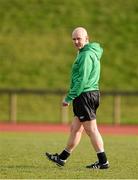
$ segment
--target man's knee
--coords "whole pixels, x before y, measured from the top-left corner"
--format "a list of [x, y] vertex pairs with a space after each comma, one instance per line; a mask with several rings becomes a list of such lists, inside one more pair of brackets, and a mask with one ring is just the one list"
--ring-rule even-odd
[[90, 135], [94, 135], [98, 133], [98, 131], [96, 127], [87, 127], [89, 128], [85, 128], [85, 130], [87, 134], [87, 135], [92, 136]]
[[85, 132], [88, 133], [86, 134], [90, 136], [94, 134], [98, 133], [98, 131], [96, 123], [91, 122], [94, 120], [92, 120], [90, 121], [84, 122], [83, 127], [84, 125]]
[[80, 133], [82, 133], [84, 129], [83, 126], [79, 127], [79, 128], [73, 125], [72, 125], [70, 129], [70, 132], [75, 134]]

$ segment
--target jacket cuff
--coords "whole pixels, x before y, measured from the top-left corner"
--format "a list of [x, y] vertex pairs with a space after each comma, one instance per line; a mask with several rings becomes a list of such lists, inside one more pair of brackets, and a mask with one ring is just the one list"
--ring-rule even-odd
[[70, 101], [74, 100], [68, 96], [65, 97], [65, 102], [70, 103], [72, 102]]

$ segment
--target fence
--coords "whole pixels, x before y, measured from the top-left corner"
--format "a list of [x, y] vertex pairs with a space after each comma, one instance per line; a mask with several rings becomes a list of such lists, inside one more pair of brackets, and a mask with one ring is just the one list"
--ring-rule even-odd
[[[55, 90], [39, 89], [0, 89], [0, 95], [5, 94], [9, 96], [9, 121], [13, 123], [17, 123], [17, 95], [21, 94], [42, 95], [40, 96], [47, 95], [55, 95], [59, 96], [64, 97], [66, 91], [62, 90]], [[138, 96], [138, 91], [133, 92], [125, 91], [117, 91], [119, 92], [112, 91], [108, 91], [104, 92], [105, 91], [101, 92], [101, 96], [112, 96], [114, 101], [113, 106], [113, 115], [112, 119], [113, 124], [120, 124], [121, 122], [121, 112], [120, 114], [121, 108], [121, 97], [124, 96], [126, 97], [131, 96]], [[61, 119], [62, 123], [68, 123], [68, 108], [66, 107], [62, 107], [61, 114]]]

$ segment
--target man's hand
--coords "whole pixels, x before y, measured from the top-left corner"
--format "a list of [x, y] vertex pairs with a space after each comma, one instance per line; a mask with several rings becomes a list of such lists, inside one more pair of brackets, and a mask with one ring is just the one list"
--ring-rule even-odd
[[69, 106], [69, 103], [68, 103], [64, 100], [63, 99], [62, 106]]

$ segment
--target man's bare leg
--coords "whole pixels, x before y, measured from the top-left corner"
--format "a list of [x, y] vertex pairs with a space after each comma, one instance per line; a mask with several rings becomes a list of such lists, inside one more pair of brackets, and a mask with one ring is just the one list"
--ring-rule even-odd
[[84, 129], [82, 124], [77, 117], [74, 117], [74, 119], [71, 126], [69, 138], [66, 146], [64, 150], [59, 154], [59, 158], [62, 160], [67, 160], [67, 159], [70, 155], [72, 151], [76, 148], [80, 141], [82, 134], [82, 133]]
[[87, 121], [83, 122], [83, 125], [86, 132], [88, 136], [89, 136], [94, 149], [95, 149], [96, 152], [100, 152], [104, 151], [103, 139], [102, 139], [101, 135], [98, 130], [97, 126], [96, 119], [95, 120]]
[[77, 117], [74, 117], [74, 119], [71, 126], [70, 135], [68, 140], [67, 145], [65, 149], [69, 152], [71, 153], [76, 147], [79, 143], [82, 135], [82, 133], [84, 129], [82, 125], [82, 124]]
[[99, 132], [98, 128], [97, 127], [96, 119], [92, 120], [83, 122], [83, 126], [87, 134], [90, 138], [92, 145], [96, 152], [97, 153], [98, 161], [94, 163], [87, 166], [85, 167], [90, 168], [96, 168], [105, 169], [109, 167], [109, 163], [108, 163], [106, 155], [104, 151], [104, 147], [103, 140], [100, 133]]

